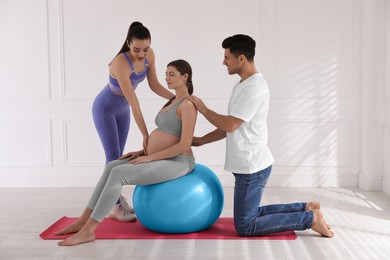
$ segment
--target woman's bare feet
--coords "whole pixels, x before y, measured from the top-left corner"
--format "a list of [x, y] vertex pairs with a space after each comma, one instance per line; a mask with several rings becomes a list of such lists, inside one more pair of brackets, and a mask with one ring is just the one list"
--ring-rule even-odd
[[95, 240], [95, 234], [93, 231], [92, 233], [87, 230], [87, 229], [84, 228], [72, 236], [58, 243], [59, 246], [72, 246], [88, 242], [91, 242]]
[[136, 216], [134, 213], [130, 213], [130, 211], [124, 208], [122, 205], [118, 204], [119, 205], [115, 205], [107, 216], [107, 218], [114, 219], [124, 222], [135, 222], [136, 220]]
[[324, 236], [329, 237], [329, 238], [334, 236], [334, 234], [328, 227], [323, 218], [322, 211], [321, 213], [320, 209], [314, 209], [313, 212], [313, 223], [311, 227], [311, 229], [312, 229], [317, 232]]
[[126, 199], [122, 194], [120, 197], [120, 204], [115, 205], [111, 210], [107, 217], [108, 218], [115, 219], [124, 222], [132, 222], [136, 221], [136, 216], [134, 210], [134, 208], [129, 205]]
[[307, 211], [310, 211], [316, 209], [320, 209], [320, 202], [316, 201], [310, 201], [312, 202], [308, 202], [307, 201], [306, 206], [305, 210]]
[[63, 235], [68, 234], [75, 233], [81, 230], [81, 229], [85, 224], [86, 222], [79, 219], [75, 221], [75, 222], [68, 226], [63, 229], [56, 232], [55, 231], [55, 235]]

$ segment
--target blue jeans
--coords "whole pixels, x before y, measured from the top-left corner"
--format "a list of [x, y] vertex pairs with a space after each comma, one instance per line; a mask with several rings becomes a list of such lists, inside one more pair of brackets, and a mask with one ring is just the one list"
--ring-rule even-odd
[[273, 205], [259, 206], [262, 196], [264, 190], [272, 169], [272, 165], [267, 168], [253, 174], [242, 174], [232, 173], [235, 177], [234, 200], [234, 222], [236, 230], [239, 236], [257, 236], [277, 232], [292, 230], [303, 230], [308, 229], [312, 226], [313, 220], [313, 211], [305, 211], [306, 203], [276, 204]]

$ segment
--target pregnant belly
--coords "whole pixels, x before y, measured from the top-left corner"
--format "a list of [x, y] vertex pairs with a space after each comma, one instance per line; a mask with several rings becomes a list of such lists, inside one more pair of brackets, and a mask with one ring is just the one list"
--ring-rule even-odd
[[180, 139], [179, 138], [161, 131], [162, 130], [156, 129], [150, 134], [148, 141], [148, 144], [147, 151], [149, 155], [158, 152], [167, 148], [175, 144], [179, 143]]

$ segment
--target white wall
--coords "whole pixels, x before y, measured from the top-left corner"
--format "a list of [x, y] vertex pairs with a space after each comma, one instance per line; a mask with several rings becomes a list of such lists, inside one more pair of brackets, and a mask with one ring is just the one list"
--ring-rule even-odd
[[390, 134], [390, 76], [390, 72], [389, 74], [390, 68], [390, 0], [386, 0], [385, 17], [385, 28], [386, 32], [385, 45], [385, 63], [386, 61], [385, 68], [385, 85], [383, 99], [385, 106], [384, 119], [385, 117], [384, 124], [385, 125], [384, 132], [384, 145], [385, 149], [384, 156], [384, 170], [383, 187], [383, 191], [390, 195]]
[[361, 166], [359, 178], [359, 187], [368, 190], [382, 190], [384, 152], [384, 126], [383, 122], [384, 114], [384, 102], [383, 89], [384, 85], [385, 47], [385, 11], [386, 1], [374, 1], [364, 0], [362, 6], [362, 67], [361, 80], [362, 84], [361, 101]]
[[356, 10], [355, 2], [343, 0], [321, 1], [297, 0], [295, 1], [266, 1], [268, 9], [270, 37], [262, 41], [269, 41], [265, 53], [270, 52], [261, 63], [265, 69], [267, 78], [270, 84], [272, 97], [269, 121], [270, 135], [270, 146], [276, 158], [275, 173], [270, 182], [275, 185], [300, 186], [356, 186], [359, 167], [359, 115], [358, 111], [360, 94], [358, 81], [359, 69], [359, 46], [355, 39], [359, 31], [355, 22]]
[[[373, 84], [368, 83], [380, 73], [384, 74], [384, 58], [377, 72], [369, 70], [384, 51], [384, 13], [380, 11], [385, 1], [320, 0], [253, 0], [183, 1], [179, 0], [138, 2], [125, 0], [107, 1], [77, 0], [0, 0], [0, 91], [0, 186], [93, 186], [103, 167], [104, 153], [92, 122], [91, 105], [95, 96], [108, 81], [107, 64], [118, 51], [125, 38], [129, 23], [138, 19], [151, 30], [153, 48], [156, 54], [158, 75], [163, 84], [166, 64], [173, 59], [184, 58], [190, 62], [194, 71], [195, 94], [203, 98], [209, 107], [220, 113], [225, 113], [229, 95], [237, 76], [228, 76], [222, 62], [223, 57], [222, 40], [228, 36], [238, 33], [250, 34], [258, 43], [256, 64], [269, 82], [271, 93], [271, 105], [269, 118], [270, 146], [276, 159], [270, 186], [345, 186], [354, 187], [358, 185], [365, 189], [382, 189], [384, 150], [377, 150], [377, 144], [383, 141], [383, 132], [375, 138], [375, 144], [368, 144], [370, 134], [378, 132], [370, 127], [370, 115], [382, 109], [377, 116], [383, 117], [383, 102], [376, 102], [383, 90], [383, 77]], [[223, 170], [225, 143], [219, 142], [206, 147], [194, 148], [197, 161], [213, 168], [225, 185], [234, 185], [231, 175]], [[137, 91], [149, 130], [154, 128], [154, 116], [164, 101], [149, 90], [146, 83], [142, 83]], [[138, 149], [141, 143], [139, 130], [132, 124], [126, 150]], [[200, 135], [213, 129], [200, 115], [195, 134]], [[387, 142], [389, 143], [389, 120], [387, 120]], [[389, 181], [389, 164], [384, 180]], [[368, 51], [379, 44], [374, 53]], [[383, 26], [373, 30], [371, 25]], [[372, 167], [378, 160], [381, 166]], [[362, 162], [364, 156], [372, 158]], [[375, 43], [369, 39], [375, 35]], [[364, 95], [372, 93], [367, 100]]]

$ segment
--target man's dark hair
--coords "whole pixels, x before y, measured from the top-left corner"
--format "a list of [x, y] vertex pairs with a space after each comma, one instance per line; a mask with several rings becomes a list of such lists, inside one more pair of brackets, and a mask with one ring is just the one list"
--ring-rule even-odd
[[225, 49], [229, 49], [232, 54], [236, 57], [237, 57], [242, 54], [244, 55], [249, 62], [252, 62], [254, 58], [255, 54], [255, 52], [256, 42], [249, 36], [241, 34], [237, 34], [229, 37], [225, 39], [222, 43], [222, 47]]

